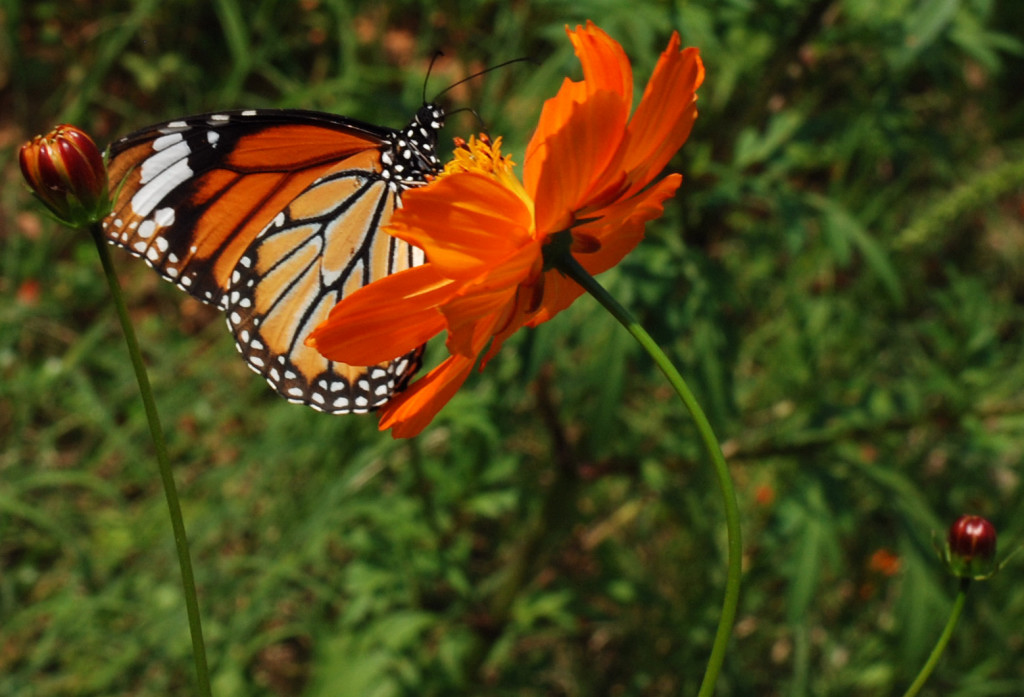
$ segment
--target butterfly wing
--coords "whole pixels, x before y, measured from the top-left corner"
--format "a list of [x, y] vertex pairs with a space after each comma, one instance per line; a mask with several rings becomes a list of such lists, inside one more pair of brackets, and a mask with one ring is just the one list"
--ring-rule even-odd
[[232, 111], [192, 117], [141, 130], [112, 144], [109, 174], [114, 186], [121, 186], [112, 212], [103, 222], [107, 239], [144, 260], [164, 277], [195, 297], [224, 309], [224, 296], [233, 268], [260, 231], [313, 181], [345, 159], [379, 152], [389, 131], [310, 112], [290, 110]]
[[302, 342], [342, 297], [373, 280], [424, 262], [422, 251], [378, 231], [398, 205], [398, 193], [382, 179], [366, 176], [366, 171], [347, 160], [308, 187], [261, 232], [242, 258], [231, 280], [227, 303], [228, 324], [246, 361], [285, 397], [331, 413], [366, 412], [384, 404], [394, 392], [402, 389], [420, 364], [421, 348], [397, 360], [366, 369], [329, 361]]
[[423, 260], [406, 244], [379, 233], [397, 204], [400, 189], [421, 184], [418, 180], [398, 186], [384, 182], [382, 159], [390, 152], [396, 132], [326, 114], [293, 110], [229, 111], [187, 118], [142, 130], [112, 144], [109, 174], [118, 191], [113, 211], [102, 223], [108, 240], [143, 259], [163, 277], [195, 297], [228, 312], [229, 326], [246, 361], [286, 398], [334, 413], [369, 410], [386, 402], [392, 392], [403, 387], [419, 365], [420, 350], [384, 365], [364, 368], [329, 361], [302, 344], [305, 337], [346, 291]]

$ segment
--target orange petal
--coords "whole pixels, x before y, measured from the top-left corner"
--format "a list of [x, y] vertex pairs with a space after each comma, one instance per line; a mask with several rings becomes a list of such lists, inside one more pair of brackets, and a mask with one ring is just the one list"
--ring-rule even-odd
[[573, 232], [595, 239], [600, 242], [599, 248], [591, 253], [574, 253], [575, 257], [588, 272], [596, 275], [618, 264], [642, 240], [646, 223], [661, 216], [664, 208], [664, 201], [674, 195], [681, 183], [682, 175], [671, 174], [637, 195], [619, 200], [607, 207], [594, 212], [595, 220], [575, 228]]
[[569, 119], [561, 130], [551, 135], [537, 151], [538, 156], [524, 164], [524, 175], [527, 193], [535, 198], [535, 218], [537, 233], [552, 233], [566, 228], [573, 223], [573, 213], [586, 205], [595, 188], [605, 188], [610, 167], [624, 135], [628, 114], [627, 105], [620, 96], [611, 92], [603, 91], [593, 95], [584, 102], [573, 105]]
[[387, 232], [423, 249], [431, 263], [441, 275], [449, 278], [462, 279], [476, 276], [533, 239], [531, 211], [519, 195], [490, 176], [477, 172], [462, 172], [453, 174], [425, 187], [407, 192], [403, 199], [403, 207], [395, 212]]
[[[597, 92], [607, 91], [618, 95], [622, 102], [620, 108], [627, 119], [631, 108], [633, 89], [632, 71], [627, 57], [619, 44], [589, 20], [586, 27], [567, 31], [583, 67], [584, 81], [578, 83], [565, 78], [556, 96], [545, 102], [538, 125], [526, 149], [524, 161], [524, 183], [528, 192], [535, 194], [538, 190], [538, 180], [545, 161], [561, 153], [551, 154], [546, 143], [555, 133], [568, 126], [574, 108]], [[619, 138], [612, 145], [617, 147]]]
[[585, 291], [576, 282], [553, 269], [545, 274], [545, 286], [542, 307], [526, 322], [526, 326], [535, 327], [551, 319], [560, 312], [570, 306]]
[[[507, 315], [515, 297], [515, 291], [504, 289], [487, 296], [478, 294], [457, 303], [458, 307], [446, 306], [446, 321], [449, 332], [446, 342], [446, 347], [452, 355], [477, 356], [485, 348], [490, 337], [489, 335], [480, 336], [476, 329], [478, 323], [485, 322], [490, 325], [495, 325]], [[454, 316], [449, 317], [447, 311], [455, 312]], [[470, 318], [475, 315], [475, 319]]]
[[429, 263], [388, 276], [358, 290], [338, 303], [323, 322], [306, 338], [306, 344], [314, 348], [327, 358], [359, 366], [371, 365], [396, 358], [424, 343], [444, 329], [444, 318], [437, 308], [458, 290], [457, 284], [440, 276]]
[[466, 284], [459, 294], [463, 295], [479, 292], [489, 292], [505, 288], [514, 288], [522, 284], [531, 282], [540, 272], [543, 265], [543, 243], [538, 240], [532, 240], [528, 244], [508, 255], [492, 268], [487, 273]]
[[547, 140], [566, 125], [575, 104], [585, 101], [587, 94], [586, 84], [579, 82], [574, 82], [566, 78], [556, 96], [545, 101], [537, 126], [526, 149], [524, 159], [524, 184], [528, 192], [536, 191], [536, 179], [547, 156]]
[[[612, 205], [595, 213], [598, 217], [594, 222], [583, 224], [573, 229], [574, 236], [578, 234], [600, 242], [599, 247], [589, 254], [573, 251], [573, 255], [590, 274], [596, 275], [618, 264], [643, 238], [645, 224], [661, 215], [663, 211], [663, 202], [674, 194], [683, 179], [680, 175], [673, 173], [639, 195], [618, 201]], [[526, 322], [527, 326], [534, 327], [547, 321], [572, 304], [585, 291], [574, 281], [554, 270], [545, 273], [544, 301], [539, 311]]]
[[539, 310], [538, 300], [541, 304], [546, 296], [546, 285], [545, 280], [549, 274], [545, 273], [538, 278], [533, 284], [520, 287], [508, 306], [506, 315], [498, 322], [489, 347], [486, 353], [480, 361], [480, 367], [482, 371], [492, 357], [497, 354], [506, 340], [524, 326]]
[[453, 355], [416, 382], [408, 389], [387, 403], [382, 409], [379, 424], [380, 430], [391, 429], [393, 438], [408, 438], [419, 434], [430, 422], [439, 411], [454, 395], [466, 380], [476, 361], [475, 357]]
[[619, 94], [625, 101], [627, 113], [631, 108], [633, 89], [633, 77], [630, 63], [620, 44], [589, 20], [585, 28], [577, 26], [574, 32], [567, 29], [567, 33], [574, 46], [576, 54], [582, 65], [585, 83], [589, 93], [608, 90]]
[[516, 309], [518, 297], [523, 286], [532, 284], [541, 272], [543, 261], [540, 243], [534, 243], [531, 247], [521, 250], [496, 268], [489, 274], [472, 283], [465, 285], [458, 295], [442, 307], [449, 333], [447, 345], [451, 352], [466, 355], [477, 355], [483, 350], [496, 328], [504, 326]]
[[[464, 355], [454, 354], [423, 378], [417, 381], [405, 392], [385, 406], [379, 425], [381, 429], [392, 428], [393, 437], [408, 437], [418, 434], [461, 387], [477, 359], [477, 355]], [[495, 324], [500, 318], [492, 316], [475, 324], [470, 344], [483, 346], [495, 330]]]
[[622, 166], [628, 172], [632, 184], [627, 194], [640, 190], [662, 170], [687, 139], [697, 116], [695, 91], [704, 81], [704, 68], [696, 48], [688, 48], [681, 51], [678, 33], [674, 33], [668, 46], [659, 59], [639, 106], [629, 125], [627, 147]]
[[515, 307], [518, 288], [514, 286], [506, 286], [456, 299], [446, 304], [443, 309], [449, 333], [446, 346], [451, 353], [469, 356], [479, 355], [487, 345], [495, 328], [506, 324]]

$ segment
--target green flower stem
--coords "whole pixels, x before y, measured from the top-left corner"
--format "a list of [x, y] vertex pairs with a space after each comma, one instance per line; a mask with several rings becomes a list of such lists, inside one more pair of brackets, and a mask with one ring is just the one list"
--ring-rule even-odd
[[917, 695], [935, 668], [940, 658], [948, 644], [965, 605], [968, 590], [971, 583], [971, 578], [961, 578], [959, 590], [951, 613], [946, 625], [927, 661], [912, 684], [905, 693], [903, 697], [913, 697]]
[[724, 504], [728, 541], [728, 573], [722, 611], [712, 649], [698, 696], [708, 697], [712, 694], [725, 657], [728, 642], [736, 616], [741, 582], [741, 536], [738, 507], [733, 482], [718, 441], [701, 407], [678, 371], [651, 337], [639, 324], [629, 311], [620, 304], [584, 269], [567, 250], [556, 254], [552, 260], [555, 267], [578, 283], [610, 312], [638, 342], [651, 357], [676, 391], [689, 412], [698, 430], [704, 446], [713, 463]]
[[194, 577], [186, 533], [175, 483], [169, 461], [164, 437], [148, 377], [141, 355], [138, 342], [126, 308], [120, 286], [99, 223], [89, 227], [107, 279], [122, 328], [144, 405], [169, 511], [177, 552], [190, 629], [200, 697], [211, 697], [210, 682]]

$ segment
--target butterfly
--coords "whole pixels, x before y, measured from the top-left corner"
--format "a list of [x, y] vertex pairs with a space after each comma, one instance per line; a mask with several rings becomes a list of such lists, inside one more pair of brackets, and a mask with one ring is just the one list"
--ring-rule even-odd
[[102, 221], [106, 240], [141, 258], [166, 279], [194, 297], [223, 311], [236, 345], [248, 365], [286, 399], [329, 413], [363, 413], [379, 407], [404, 388], [421, 363], [422, 347], [388, 363], [362, 368], [328, 360], [303, 342], [342, 297], [375, 280], [425, 262], [422, 251], [382, 232], [406, 189], [423, 185], [442, 167], [435, 150], [446, 112], [435, 104], [424, 103], [406, 128], [395, 130], [329, 114], [302, 110], [234, 110], [198, 115], [147, 127], [114, 142], [109, 149], [108, 173], [117, 193], [112, 212]]

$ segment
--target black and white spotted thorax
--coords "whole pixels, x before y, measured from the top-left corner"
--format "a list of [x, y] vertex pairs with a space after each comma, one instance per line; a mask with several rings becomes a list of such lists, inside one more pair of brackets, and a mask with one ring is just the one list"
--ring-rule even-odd
[[383, 151], [381, 157], [382, 170], [381, 178], [388, 182], [393, 191], [398, 191], [419, 186], [425, 183], [427, 175], [440, 171], [441, 163], [437, 155], [437, 147], [438, 133], [444, 125], [444, 110], [433, 104], [425, 104], [417, 112], [410, 124], [405, 128], [394, 133], [393, 147]]

